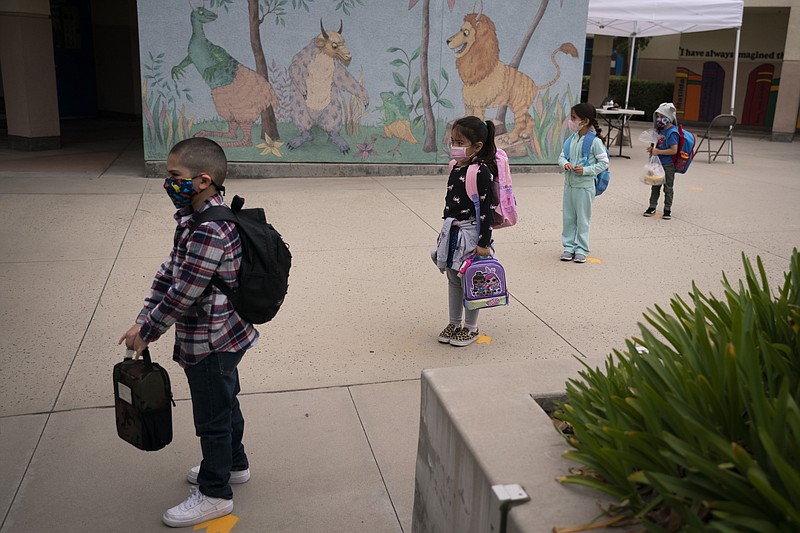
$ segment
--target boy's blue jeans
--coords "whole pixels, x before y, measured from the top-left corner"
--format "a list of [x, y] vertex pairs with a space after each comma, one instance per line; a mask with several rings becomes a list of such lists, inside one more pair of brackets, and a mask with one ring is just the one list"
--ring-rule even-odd
[[241, 391], [237, 366], [246, 351], [235, 353], [213, 353], [196, 364], [185, 369], [191, 394], [194, 422], [197, 435], [200, 439], [203, 459], [200, 468], [198, 479], [200, 490], [206, 496], [217, 498], [232, 499], [233, 493], [229, 483], [230, 471], [248, 469], [249, 465], [242, 443], [244, 428], [244, 419], [241, 412], [237, 395]]

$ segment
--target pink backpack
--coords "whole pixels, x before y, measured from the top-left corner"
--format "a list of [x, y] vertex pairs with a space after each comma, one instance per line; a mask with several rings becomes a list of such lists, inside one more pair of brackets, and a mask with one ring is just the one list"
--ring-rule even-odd
[[[508, 156], [503, 150], [498, 148], [496, 152], [495, 161], [498, 168], [498, 174], [492, 182], [492, 188], [497, 204], [492, 214], [491, 225], [492, 229], [499, 229], [516, 225], [517, 218], [516, 200], [513, 191], [511, 174]], [[480, 221], [480, 202], [477, 187], [478, 164], [473, 164], [468, 167], [466, 179], [466, 187], [467, 193], [474, 203], [476, 214], [476, 220]], [[451, 172], [456, 161], [452, 160], [450, 164]]]

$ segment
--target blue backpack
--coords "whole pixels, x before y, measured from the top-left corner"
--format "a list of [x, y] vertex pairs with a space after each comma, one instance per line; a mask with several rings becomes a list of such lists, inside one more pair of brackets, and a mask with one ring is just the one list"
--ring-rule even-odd
[[[595, 176], [595, 188], [596, 196], [600, 195], [607, 189], [610, 179], [610, 171], [607, 169]], [[587, 161], [589, 157], [591, 146], [596, 136], [595, 132], [590, 131], [584, 136], [582, 148], [582, 162]], [[569, 162], [569, 146], [572, 139], [576, 134], [575, 132], [565, 140], [563, 149], [565, 157]], [[604, 147], [608, 155], [608, 149], [604, 146]]]
[[682, 174], [687, 171], [694, 156], [695, 136], [687, 130], [683, 129], [681, 125], [678, 125], [679, 140], [678, 147], [678, 152], [672, 156], [675, 171]]

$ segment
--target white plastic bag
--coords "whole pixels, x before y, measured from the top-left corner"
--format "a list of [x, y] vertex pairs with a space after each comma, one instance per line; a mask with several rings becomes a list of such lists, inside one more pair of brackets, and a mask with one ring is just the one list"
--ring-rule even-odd
[[640, 176], [640, 181], [649, 186], [656, 186], [664, 184], [665, 172], [658, 156], [651, 156], [648, 162], [644, 165], [643, 170]]
[[639, 137], [639, 141], [645, 144], [656, 144], [658, 141], [658, 136], [657, 132], [653, 129], [647, 129], [642, 131]]

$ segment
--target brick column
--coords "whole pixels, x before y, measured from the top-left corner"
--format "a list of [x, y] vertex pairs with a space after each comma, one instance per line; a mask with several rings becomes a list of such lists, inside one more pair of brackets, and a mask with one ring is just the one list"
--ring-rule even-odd
[[60, 129], [49, 0], [0, 0], [0, 60], [7, 117], [9, 148], [27, 151], [55, 149], [60, 146]]
[[784, 57], [781, 69], [780, 83], [772, 132], [772, 141], [791, 142], [795, 132], [800, 104], [800, 6], [790, 7], [789, 21], [785, 44]]
[[610, 66], [613, 38], [612, 36], [596, 35], [594, 37], [588, 96], [588, 102], [599, 108], [604, 98], [608, 95], [610, 71]]

